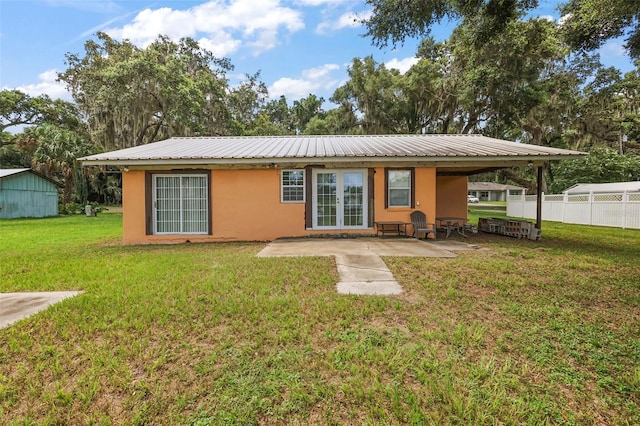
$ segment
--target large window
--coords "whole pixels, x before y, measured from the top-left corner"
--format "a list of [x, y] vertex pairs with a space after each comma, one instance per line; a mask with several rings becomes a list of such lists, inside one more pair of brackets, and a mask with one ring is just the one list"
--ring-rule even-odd
[[297, 203], [305, 201], [305, 175], [304, 170], [282, 170], [281, 179], [281, 201], [284, 203]]
[[411, 169], [387, 169], [386, 172], [387, 195], [386, 193], [387, 207], [412, 207], [413, 203], [412, 196], [413, 174]]
[[184, 175], [174, 174], [162, 175], [158, 174], [153, 176], [154, 233], [159, 234], [207, 234], [209, 230], [209, 214], [208, 209], [209, 203], [208, 176], [200, 174], [188, 174]]

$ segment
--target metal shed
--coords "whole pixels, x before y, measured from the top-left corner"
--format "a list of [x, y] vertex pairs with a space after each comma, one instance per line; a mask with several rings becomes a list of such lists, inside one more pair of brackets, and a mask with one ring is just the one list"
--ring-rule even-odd
[[0, 169], [0, 219], [11, 218], [21, 218], [32, 217], [36, 218], [54, 216], [58, 215], [58, 184], [52, 180], [28, 168], [20, 169]]

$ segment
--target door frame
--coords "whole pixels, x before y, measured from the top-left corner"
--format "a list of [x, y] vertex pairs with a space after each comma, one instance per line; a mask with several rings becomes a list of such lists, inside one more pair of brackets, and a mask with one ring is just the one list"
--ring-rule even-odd
[[[369, 182], [369, 174], [367, 168], [361, 168], [353, 169], [313, 169], [311, 182], [312, 188], [312, 229], [333, 230], [369, 229], [369, 192], [368, 188]], [[324, 174], [328, 173], [336, 173], [336, 196], [341, 201], [336, 204], [336, 226], [318, 226], [317, 209], [318, 205], [317, 200], [317, 178], [318, 174]], [[344, 174], [348, 173], [360, 173], [362, 176], [362, 212], [363, 226], [345, 226], [344, 223], [344, 192]]]

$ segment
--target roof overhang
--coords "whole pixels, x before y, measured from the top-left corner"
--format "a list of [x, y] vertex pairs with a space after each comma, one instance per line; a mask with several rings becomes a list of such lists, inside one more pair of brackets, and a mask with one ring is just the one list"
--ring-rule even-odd
[[467, 157], [440, 158], [424, 157], [344, 157], [278, 158], [255, 159], [199, 158], [142, 159], [120, 159], [116, 158], [91, 160], [87, 159], [81, 159], [83, 166], [113, 166], [146, 169], [186, 168], [252, 169], [257, 168], [303, 168], [310, 165], [323, 165], [327, 167], [349, 167], [360, 166], [364, 167], [405, 166], [466, 169], [518, 167], [532, 165], [541, 165], [548, 161], [565, 159], [580, 158], [581, 155], [565, 156], [508, 156], [487, 158]]
[[288, 168], [321, 167], [432, 167], [444, 172], [465, 172], [470, 174], [509, 167], [536, 166], [549, 161], [579, 158], [586, 153], [517, 143], [477, 135], [336, 135], [331, 136], [245, 137], [175, 138], [126, 149], [79, 158], [84, 166], [114, 166], [131, 169], [192, 169], [197, 168], [220, 169]]

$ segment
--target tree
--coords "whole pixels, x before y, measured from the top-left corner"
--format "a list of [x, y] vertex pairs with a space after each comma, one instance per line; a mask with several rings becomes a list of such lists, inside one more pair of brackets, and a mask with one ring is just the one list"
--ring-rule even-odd
[[[77, 129], [81, 126], [81, 122], [77, 109], [73, 104], [59, 99], [53, 100], [48, 95], [41, 95], [36, 97], [32, 97], [18, 90], [2, 90], [0, 93], [0, 133], [12, 127], [30, 125], [38, 125], [46, 122], [73, 130]], [[10, 143], [7, 138], [1, 138], [0, 145]]]
[[366, 134], [376, 134], [406, 132], [403, 123], [403, 94], [399, 85], [401, 81], [399, 71], [395, 69], [387, 69], [383, 64], [379, 64], [369, 55], [365, 59], [355, 58], [348, 70], [349, 80], [343, 86], [338, 87], [331, 98], [333, 102], [341, 104], [344, 111], [353, 111], [356, 115], [361, 114], [359, 124]]
[[561, 6], [561, 11], [564, 16], [562, 27], [567, 42], [575, 49], [594, 50], [600, 47], [609, 39], [627, 35], [625, 46], [628, 50], [632, 58], [640, 58], [640, 2], [631, 0], [570, 0]]
[[85, 57], [72, 54], [66, 54], [67, 70], [59, 75], [59, 79], [66, 83], [80, 109], [87, 115], [91, 138], [101, 150], [111, 150], [140, 145], [173, 136], [215, 135], [228, 133], [229, 113], [225, 100], [228, 92], [226, 73], [233, 68], [227, 60], [214, 58], [211, 53], [200, 48], [194, 40], [186, 38], [176, 43], [161, 35], [145, 49], [140, 49], [127, 41], [119, 42], [102, 33], [97, 33], [98, 41], [89, 40], [85, 44]]
[[77, 189], [85, 187], [86, 183], [85, 173], [78, 161], [77, 158], [95, 153], [94, 147], [89, 141], [72, 131], [60, 128], [50, 124], [46, 124], [26, 130], [23, 137], [31, 139], [37, 144], [32, 156], [32, 168], [54, 180], [64, 184], [63, 193], [63, 200], [65, 204], [75, 200], [82, 202], [86, 201], [86, 190], [81, 194], [77, 194]]
[[244, 135], [250, 132], [256, 121], [258, 115], [268, 96], [268, 91], [264, 82], [259, 80], [260, 74], [259, 72], [253, 75], [245, 74], [246, 79], [237, 86], [229, 90], [226, 101], [228, 105], [232, 123], [230, 127], [235, 135]]
[[595, 183], [618, 182], [640, 180], [640, 157], [632, 157], [620, 154], [615, 149], [604, 147], [595, 147], [589, 153], [589, 155], [577, 160], [568, 161], [564, 160], [553, 165], [553, 181], [550, 189], [554, 192], [560, 192], [577, 183]]
[[30, 167], [30, 163], [14, 145], [10, 144], [11, 145], [6, 145], [0, 146], [0, 169], [15, 168], [25, 168]]
[[424, 37], [429, 35], [431, 26], [445, 19], [452, 20], [464, 20], [470, 18], [477, 19], [481, 23], [477, 28], [475, 42], [480, 45], [506, 28], [507, 23], [520, 17], [524, 12], [537, 6], [538, 0], [426, 0], [418, 1], [396, 0], [366, 0], [367, 4], [372, 7], [372, 12], [369, 18], [364, 20], [367, 30], [366, 35], [372, 38], [374, 44], [380, 47], [386, 46], [390, 41], [392, 45], [400, 44], [408, 37]]
[[315, 117], [322, 118], [324, 113], [322, 105], [325, 99], [321, 97], [319, 98], [313, 94], [309, 94], [309, 96], [293, 102], [293, 105], [291, 109], [291, 113], [295, 126], [297, 132], [304, 133], [307, 125], [311, 119]]

